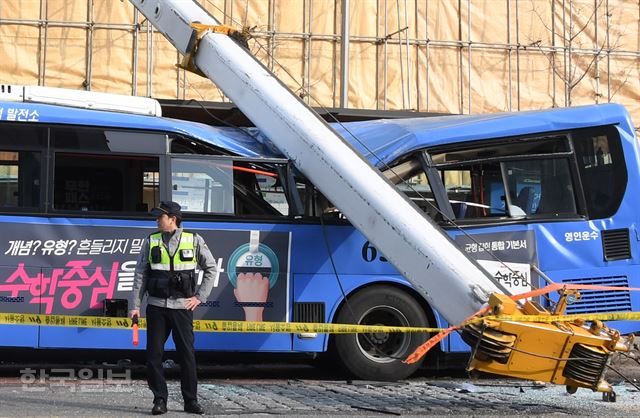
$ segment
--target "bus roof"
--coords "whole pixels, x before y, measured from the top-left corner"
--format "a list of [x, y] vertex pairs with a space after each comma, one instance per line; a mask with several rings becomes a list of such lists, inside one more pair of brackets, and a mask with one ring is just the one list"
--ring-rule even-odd
[[[623, 106], [615, 104], [605, 104], [535, 111], [400, 119], [383, 119], [332, 125], [341, 135], [376, 166], [383, 166], [410, 152], [423, 148], [461, 142], [466, 142], [490, 138], [498, 138], [614, 124], [620, 125], [621, 130], [633, 135], [634, 129], [628, 113]], [[199, 123], [168, 118], [74, 108], [42, 104], [0, 101], [0, 121], [9, 121], [11, 112], [15, 116], [20, 110], [24, 119], [12, 120], [35, 121], [42, 123], [78, 125], [78, 121], [82, 121], [82, 125], [162, 131], [184, 134], [243, 157], [255, 157], [278, 158], [283, 156], [269, 140], [255, 128], [242, 129], [238, 128], [215, 127]]]
[[91, 110], [53, 105], [17, 102], [6, 102], [0, 101], [0, 121], [36, 122], [50, 124], [63, 124], [135, 129], [171, 132], [190, 136], [212, 145], [229, 151], [240, 156], [251, 157], [265, 157], [270, 158], [281, 157], [279, 151], [264, 141], [263, 136], [255, 135], [255, 131], [236, 128], [215, 127], [195, 122], [160, 117], [139, 115], [115, 112]]
[[532, 134], [615, 124], [630, 135], [634, 135], [634, 129], [628, 113], [623, 106], [615, 104], [605, 104], [566, 108], [559, 108], [548, 110], [472, 115], [431, 117], [427, 118], [380, 120], [345, 123], [341, 125], [334, 125], [335, 129], [376, 166], [387, 164], [406, 154], [419, 149], [454, 143]]

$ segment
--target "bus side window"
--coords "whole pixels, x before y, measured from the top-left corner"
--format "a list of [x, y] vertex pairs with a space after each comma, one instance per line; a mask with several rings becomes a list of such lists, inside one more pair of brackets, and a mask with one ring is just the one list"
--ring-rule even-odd
[[234, 214], [233, 183], [233, 160], [221, 159], [171, 158], [171, 199], [181, 205], [184, 212], [212, 214]]
[[613, 215], [617, 210], [624, 195], [627, 184], [627, 172], [620, 137], [615, 127], [607, 127], [596, 130], [579, 131], [572, 137], [574, 144], [579, 171], [583, 187], [589, 217], [593, 219], [605, 218]]
[[295, 182], [295, 191], [300, 198], [302, 205], [302, 213], [295, 214], [297, 215], [306, 217], [313, 216], [313, 206], [312, 202], [313, 196], [313, 186], [309, 183], [302, 179], [297, 178]]
[[283, 171], [279, 172], [275, 164], [257, 162], [235, 161], [233, 167], [234, 195], [235, 199], [237, 215], [276, 216], [288, 216], [289, 212], [289, 208], [282, 181], [281, 174]]
[[298, 194], [301, 206], [300, 213], [291, 213], [291, 215], [297, 217], [318, 218], [322, 215], [323, 220], [346, 220], [346, 217], [312, 184], [306, 179], [298, 176], [295, 180], [295, 189], [293, 192]]
[[453, 211], [457, 219], [500, 218], [524, 218], [531, 215], [577, 215], [576, 197], [569, 162], [571, 152], [566, 135], [549, 135], [542, 133], [536, 137], [489, 140], [471, 148], [463, 146], [449, 150], [441, 149], [430, 153], [434, 165], [441, 173]]
[[180, 204], [185, 212], [209, 214], [221, 214], [243, 216], [268, 216], [273, 217], [288, 216], [289, 207], [281, 176], [284, 171], [278, 169], [281, 164], [246, 161], [235, 161], [230, 158], [203, 159], [196, 157], [174, 157], [171, 161], [172, 173], [172, 199]]
[[439, 212], [428, 178], [417, 158], [412, 158], [382, 172], [395, 185], [412, 201], [431, 218], [436, 220], [440, 219]]
[[55, 156], [54, 181], [54, 209], [68, 211], [133, 212], [148, 212], [159, 200], [159, 159], [155, 157], [111, 155], [107, 154], [86, 154], [57, 152]]
[[[517, 161], [509, 161], [504, 163], [511, 204], [518, 209], [521, 216], [538, 215], [577, 215], [576, 200], [569, 165], [569, 160], [565, 158], [555, 158], [553, 159], [537, 159]], [[511, 215], [517, 217], [514, 210], [510, 210]]]
[[283, 181], [287, 181], [283, 177], [286, 172], [283, 165], [281, 170], [276, 170], [277, 167], [269, 166], [268, 169], [258, 170], [263, 172], [256, 173], [256, 179], [259, 192], [265, 202], [278, 211], [279, 215], [288, 216], [290, 211], [289, 205], [285, 191]]
[[[467, 170], [443, 170], [444, 182], [450, 202], [457, 219], [471, 219], [491, 217], [508, 217], [519, 218], [534, 215], [577, 215], [576, 202], [568, 160], [555, 158], [515, 161], [508, 161], [501, 163], [475, 164]], [[505, 198], [508, 190], [509, 199]], [[500, 170], [502, 164], [505, 170]], [[505, 181], [508, 187], [505, 191]]]
[[305, 213], [309, 216], [318, 218], [322, 215], [323, 220], [331, 220], [335, 221], [340, 220], [345, 221], [347, 218], [329, 199], [316, 188], [314, 186], [310, 186], [305, 193], [305, 196], [307, 196]]
[[443, 183], [445, 187], [449, 201], [452, 207], [453, 212], [456, 219], [465, 219], [471, 212], [470, 207], [467, 203], [472, 201], [471, 194], [471, 170], [447, 170], [442, 172]]
[[187, 137], [173, 134], [169, 136], [170, 148], [170, 152], [173, 154], [183, 154], [206, 155], [221, 155], [225, 154], [221, 150], [216, 148], [201, 141], [197, 141]]
[[441, 171], [444, 185], [456, 219], [470, 219], [494, 217], [503, 217], [507, 215], [506, 207], [505, 190], [499, 163], [489, 163], [487, 164], [476, 164], [469, 166], [464, 166], [454, 169]]
[[166, 152], [167, 136], [161, 133], [99, 128], [80, 126], [57, 126], [50, 129], [50, 134], [53, 151], [53, 210], [65, 211], [124, 213], [146, 213], [159, 202], [159, 156]]
[[0, 151], [0, 210], [8, 210], [22, 208], [38, 208], [40, 204], [40, 181], [41, 153], [28, 151]]
[[39, 211], [41, 207], [41, 186], [44, 172], [42, 168], [43, 154], [47, 149], [47, 128], [24, 122], [15, 123], [3, 121], [0, 125], [0, 211], [13, 211], [20, 210]]

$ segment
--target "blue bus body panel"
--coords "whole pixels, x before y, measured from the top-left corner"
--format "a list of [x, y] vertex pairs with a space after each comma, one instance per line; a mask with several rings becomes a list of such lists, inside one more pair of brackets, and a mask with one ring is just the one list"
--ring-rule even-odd
[[38, 340], [39, 326], [9, 325], [0, 325], [0, 346], [11, 347], [15, 347], [38, 348]]
[[[38, 345], [29, 345], [29, 347], [52, 348], [79, 348], [102, 349], [146, 349], [146, 331], [141, 330], [139, 334], [139, 345], [136, 347], [132, 345], [132, 332], [128, 330], [96, 329], [40, 326], [40, 337]], [[205, 351], [225, 350], [238, 351], [258, 351], [281, 352], [291, 351], [291, 336], [287, 334], [251, 334], [229, 333], [206, 333], [196, 333], [195, 346], [196, 350]], [[169, 350], [175, 350], [175, 346], [171, 337], [170, 337], [164, 347]], [[12, 346], [16, 345], [12, 336]], [[37, 331], [37, 327], [30, 327]]]
[[[112, 349], [116, 348], [125, 349], [136, 349], [132, 344], [132, 331], [128, 330], [112, 329], [80, 328], [40, 326], [40, 337], [38, 346], [41, 348], [76, 348], [99, 349]], [[137, 348], [144, 348], [147, 342], [141, 334], [140, 339], [140, 344]]]

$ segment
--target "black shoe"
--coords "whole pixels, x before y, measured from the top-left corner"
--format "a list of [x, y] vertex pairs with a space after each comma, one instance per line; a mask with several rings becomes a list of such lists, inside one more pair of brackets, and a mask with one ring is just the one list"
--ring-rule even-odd
[[204, 414], [204, 410], [201, 405], [196, 402], [197, 401], [193, 401], [191, 402], [185, 403], [184, 407], [184, 411], [190, 413], [197, 414], [201, 415]]
[[164, 399], [160, 399], [156, 401], [155, 401], [151, 412], [153, 416], [154, 415], [159, 415], [167, 413], [166, 401], [162, 400]]

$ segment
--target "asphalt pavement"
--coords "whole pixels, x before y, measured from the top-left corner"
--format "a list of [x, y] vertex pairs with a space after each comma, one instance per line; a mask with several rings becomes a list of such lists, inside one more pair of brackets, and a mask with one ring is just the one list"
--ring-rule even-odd
[[[632, 385], [621, 380], [615, 382], [616, 402], [604, 402], [601, 394], [582, 389], [572, 396], [561, 386], [509, 379], [418, 376], [411, 379], [392, 383], [349, 380], [329, 375], [315, 366], [303, 364], [235, 364], [209, 367], [201, 373], [198, 397], [208, 416], [378, 416], [389, 415], [404, 416], [476, 416], [480, 415], [503, 416], [640, 416], [640, 392]], [[0, 376], [0, 417], [37, 416], [129, 417], [150, 415], [152, 397], [139, 368], [36, 366], [25, 366]], [[168, 417], [187, 417], [183, 411], [177, 369], [167, 369], [169, 377]]]

